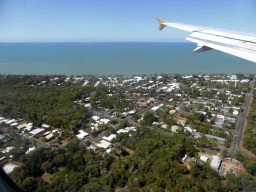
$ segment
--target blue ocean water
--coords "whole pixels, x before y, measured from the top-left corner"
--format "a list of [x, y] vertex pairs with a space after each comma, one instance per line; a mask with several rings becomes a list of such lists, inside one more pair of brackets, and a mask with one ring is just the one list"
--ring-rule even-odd
[[229, 74], [238, 73], [256, 73], [256, 64], [215, 50], [208, 51], [203, 53], [193, 53], [193, 49], [197, 48], [195, 43], [161, 43], [139, 42], [105, 42], [103, 43], [0, 43], [0, 74], [55, 74], [78, 75], [86, 74], [103, 75], [115, 75], [150, 74], [161, 73], [168, 74], [172, 73], [191, 74], [210, 74], [225, 73]]

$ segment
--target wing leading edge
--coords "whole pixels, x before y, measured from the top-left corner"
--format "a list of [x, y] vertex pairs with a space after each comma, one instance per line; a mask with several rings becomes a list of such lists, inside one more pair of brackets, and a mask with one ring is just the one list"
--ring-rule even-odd
[[256, 34], [248, 34], [225, 30], [191, 25], [176, 23], [170, 23], [157, 17], [156, 18], [160, 23], [159, 30], [161, 30], [165, 27], [168, 26], [190, 32], [192, 32], [186, 39], [189, 41], [197, 43], [198, 47], [194, 51], [194, 53], [204, 52], [209, 50], [214, 49], [236, 56], [256, 63]]

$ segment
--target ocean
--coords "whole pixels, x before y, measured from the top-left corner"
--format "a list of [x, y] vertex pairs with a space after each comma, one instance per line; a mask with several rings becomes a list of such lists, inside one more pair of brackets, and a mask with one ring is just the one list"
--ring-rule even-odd
[[32, 74], [37, 75], [52, 74], [79, 75], [87, 74], [100, 75], [115, 75], [152, 74], [171, 74], [175, 73], [184, 74], [213, 74], [224, 73], [228, 74], [241, 73], [256, 73], [256, 64], [215, 50], [211, 50], [203, 53], [192, 53], [197, 46], [193, 43], [170, 43], [136, 42], [114, 42], [92, 43], [87, 43], [0, 43], [0, 74]]

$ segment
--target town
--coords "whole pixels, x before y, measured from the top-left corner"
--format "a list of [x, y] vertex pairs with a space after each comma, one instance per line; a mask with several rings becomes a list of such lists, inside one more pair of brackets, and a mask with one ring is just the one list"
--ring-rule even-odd
[[[12, 173], [15, 168], [21, 166], [25, 157], [42, 148], [59, 148], [63, 150], [68, 146], [70, 142], [78, 141], [80, 146], [91, 152], [103, 157], [125, 157], [133, 154], [137, 147], [127, 144], [140, 133], [147, 131], [165, 137], [173, 138], [183, 136], [185, 140], [193, 146], [180, 153], [179, 161], [190, 171], [193, 163], [198, 162], [202, 164], [207, 164], [221, 176], [232, 173], [237, 176], [242, 172], [246, 172], [247, 168], [243, 164], [240, 156], [250, 157], [254, 155], [242, 146], [242, 138], [246, 116], [254, 88], [254, 76], [241, 74], [231, 75], [186, 75], [175, 74], [171, 75], [155, 74], [156, 75], [116, 76], [107, 76], [97, 77], [92, 75], [70, 76], [27, 76], [28, 80], [19, 87], [26, 87], [30, 92], [51, 89], [64, 89], [68, 87], [75, 95], [71, 101], [75, 116], [68, 114], [68, 122], [58, 117], [66, 113], [68, 109], [50, 114], [42, 109], [39, 113], [40, 103], [35, 108], [35, 112], [14, 112], [12, 106], [4, 108], [5, 102], [1, 100], [0, 111], [0, 132], [1, 150], [0, 157], [1, 165], [8, 174]], [[52, 174], [45, 174], [42, 177], [44, 181], [51, 183]], [[60, 103], [57, 98], [53, 107], [59, 107]], [[8, 80], [7, 75], [1, 75], [1, 79]], [[27, 98], [31, 104], [36, 101], [32, 98]], [[45, 165], [45, 170], [52, 167]], [[58, 94], [63, 100], [67, 99]], [[51, 97], [50, 91], [47, 96]], [[42, 103], [46, 102], [42, 98]]]

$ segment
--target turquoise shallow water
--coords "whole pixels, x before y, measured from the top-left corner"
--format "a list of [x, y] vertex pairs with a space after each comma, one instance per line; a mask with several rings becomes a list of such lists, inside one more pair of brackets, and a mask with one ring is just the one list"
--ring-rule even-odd
[[202, 53], [193, 53], [193, 49], [197, 48], [195, 43], [157, 43], [135, 42], [111, 42], [109, 43], [0, 43], [0, 74], [55, 74], [78, 75], [86, 74], [103, 75], [114, 75], [148, 74], [163, 73], [167, 74], [171, 73], [194, 74], [203, 73], [207, 74], [218, 73], [225, 73], [229, 74], [238, 73], [256, 73], [256, 64], [215, 50]]

